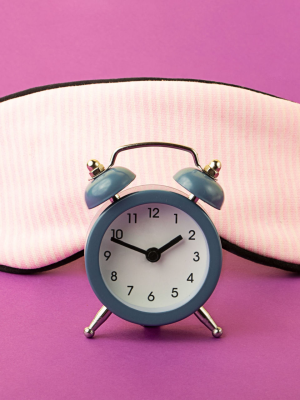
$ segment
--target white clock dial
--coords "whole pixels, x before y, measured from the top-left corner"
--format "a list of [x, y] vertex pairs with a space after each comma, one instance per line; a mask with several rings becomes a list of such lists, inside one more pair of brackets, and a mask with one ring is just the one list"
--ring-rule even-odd
[[[208, 272], [210, 255], [207, 241], [202, 229], [188, 214], [173, 206], [156, 203], [150, 203], [130, 208], [113, 221], [104, 235], [100, 246], [99, 257], [100, 271], [107, 288], [119, 301], [136, 310], [150, 312], [161, 312], [174, 310], [191, 300], [198, 292], [204, 283]], [[164, 246], [170, 247], [164, 251]]]

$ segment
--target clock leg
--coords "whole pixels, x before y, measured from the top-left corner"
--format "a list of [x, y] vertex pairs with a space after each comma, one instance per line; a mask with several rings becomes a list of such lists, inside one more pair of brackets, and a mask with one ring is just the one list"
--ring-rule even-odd
[[103, 305], [96, 315], [89, 326], [84, 329], [84, 334], [87, 338], [91, 338], [94, 336], [95, 332], [108, 318], [111, 314], [111, 311], [110, 311], [104, 306]]
[[200, 307], [199, 310], [198, 310], [194, 313], [197, 318], [211, 331], [213, 336], [216, 338], [222, 337], [221, 336], [223, 332], [222, 328], [218, 327], [210, 315], [204, 308], [205, 307]]

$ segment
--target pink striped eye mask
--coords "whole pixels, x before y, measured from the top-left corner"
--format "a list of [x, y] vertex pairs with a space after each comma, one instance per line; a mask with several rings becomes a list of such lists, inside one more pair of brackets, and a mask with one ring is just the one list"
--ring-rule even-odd
[[[223, 166], [218, 181], [225, 191], [225, 201], [221, 211], [203, 205], [217, 227], [224, 248], [241, 256], [263, 264], [293, 271], [300, 271], [300, 183], [297, 172], [300, 168], [300, 105], [292, 102], [243, 88], [210, 82], [151, 79], [130, 79], [117, 81], [91, 81], [49, 86], [25, 91], [0, 99], [0, 185], [1, 191], [0, 214], [0, 269], [10, 272], [25, 273], [50, 269], [82, 256], [87, 229], [97, 209], [88, 210], [84, 200], [84, 193], [89, 177], [85, 162], [94, 157], [107, 167], [112, 152], [121, 145], [145, 141], [161, 141], [179, 143], [195, 149], [203, 166], [215, 158], [220, 159]], [[132, 170], [138, 176], [131, 186], [150, 183], [166, 185], [181, 189], [172, 177], [178, 170], [193, 165], [189, 154], [171, 149], [148, 148], [122, 153], [118, 158], [118, 164]]]

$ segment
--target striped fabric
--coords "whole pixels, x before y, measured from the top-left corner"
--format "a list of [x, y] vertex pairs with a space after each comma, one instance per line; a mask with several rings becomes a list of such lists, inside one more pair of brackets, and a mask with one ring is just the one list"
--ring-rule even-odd
[[[299, 235], [300, 231], [300, 182], [298, 177], [300, 144], [300, 105], [291, 102], [243, 89], [224, 85], [182, 81], [134, 81], [130, 82], [106, 83], [64, 87], [43, 91], [0, 102], [0, 264], [20, 269], [34, 269], [58, 262], [82, 250], [88, 226], [97, 209], [88, 211], [84, 201], [84, 193], [88, 180], [86, 161], [94, 157], [107, 166], [113, 149], [124, 144], [146, 141], [165, 141], [183, 144], [195, 148], [203, 166], [214, 158], [221, 159], [223, 167], [218, 181], [225, 191], [225, 202], [221, 212], [205, 206], [222, 237], [240, 247], [264, 256], [300, 265]], [[180, 169], [194, 164], [190, 155], [176, 150], [151, 148], [125, 152], [118, 156], [117, 164], [128, 167], [138, 175], [132, 186], [153, 182], [180, 188], [171, 177]]]

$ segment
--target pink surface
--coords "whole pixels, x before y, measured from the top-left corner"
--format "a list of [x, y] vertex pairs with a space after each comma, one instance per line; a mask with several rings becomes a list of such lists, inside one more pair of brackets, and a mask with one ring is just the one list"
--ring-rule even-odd
[[[300, 171], [300, 104], [238, 88], [214, 84], [178, 81], [136, 81], [68, 87], [48, 90], [9, 100], [0, 103], [0, 131], [2, 138], [0, 152], [0, 186], [4, 194], [0, 207], [0, 264], [17, 268], [38, 268], [52, 264], [83, 250], [88, 226], [96, 210], [87, 210], [83, 195], [89, 178], [85, 162], [94, 157], [107, 167], [112, 152], [121, 145], [143, 141], [163, 141], [183, 144], [197, 150], [202, 167], [214, 159], [221, 159], [223, 167], [218, 180], [225, 192], [225, 202], [220, 212], [204, 204], [205, 208], [213, 220], [221, 237], [242, 248], [267, 257], [300, 265], [300, 252], [294, 249], [298, 248], [300, 209], [300, 182], [290, 170]], [[180, 151], [153, 148], [125, 152], [117, 158], [116, 165], [126, 166], [138, 175], [132, 186], [143, 184], [161, 184], [182, 189], [171, 177], [181, 169], [193, 165], [192, 156]]]
[[213, 339], [207, 329], [193, 316], [175, 324], [159, 328], [143, 328], [112, 316], [98, 331], [94, 339], [88, 341], [83, 334], [83, 328], [91, 321], [100, 305], [90, 287], [85, 273], [83, 259], [53, 271], [33, 276], [16, 276], [0, 272], [1, 336], [1, 399], [25, 400], [30, 399], [156, 399], [250, 399], [298, 399], [300, 388], [299, 378], [300, 356], [299, 333], [300, 327], [299, 278], [293, 274], [255, 264], [224, 252], [224, 266], [218, 286], [205, 306], [225, 332], [222, 339]]

